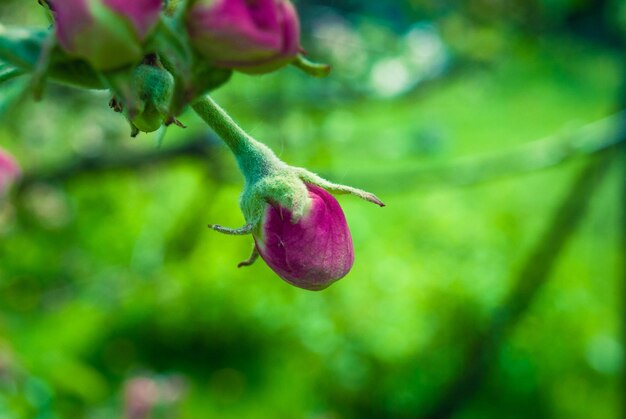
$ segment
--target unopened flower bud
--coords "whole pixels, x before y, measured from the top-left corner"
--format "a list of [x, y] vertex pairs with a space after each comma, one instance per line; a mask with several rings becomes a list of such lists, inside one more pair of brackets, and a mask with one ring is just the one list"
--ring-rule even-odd
[[155, 57], [153, 62], [145, 62], [138, 66], [133, 72], [131, 85], [136, 91], [136, 95], [140, 102], [138, 109], [130, 109], [130, 114], [127, 115], [134, 126], [141, 132], [152, 132], [157, 130], [164, 124], [175, 121], [170, 114], [170, 106], [173, 95], [175, 82], [173, 76], [160, 63]]
[[193, 108], [224, 140], [234, 154], [245, 179], [245, 186], [239, 201], [246, 223], [243, 227], [234, 229], [212, 224], [208, 226], [214, 230], [225, 234], [236, 235], [253, 234], [255, 246], [249, 259], [240, 263], [239, 267], [252, 265], [259, 255], [281, 278], [295, 286], [310, 290], [322, 290], [343, 277], [350, 271], [354, 261], [354, 253], [351, 235], [341, 207], [331, 193], [351, 194], [380, 206], [385, 206], [375, 195], [360, 189], [333, 183], [303, 168], [289, 166], [280, 160], [268, 147], [252, 138], [239, 128], [223, 109], [211, 99], [207, 97], [194, 103]]
[[143, 44], [158, 20], [162, 5], [162, 0], [47, 0], [54, 15], [56, 35], [59, 43], [65, 51], [86, 60], [98, 70], [111, 70], [140, 61], [143, 56]]
[[196, 49], [216, 67], [230, 68], [249, 73], [264, 73], [272, 71], [294, 60], [300, 50], [300, 26], [296, 10], [289, 0], [192, 0], [186, 17], [189, 34]]
[[11, 155], [4, 151], [0, 149], [0, 198], [9, 187], [20, 175], [21, 171], [19, 165], [16, 161]]
[[354, 261], [354, 255], [352, 239], [343, 211], [335, 198], [325, 190], [312, 184], [306, 184], [311, 204], [306, 214], [294, 223], [291, 211], [277, 204], [267, 206], [266, 212], [259, 232], [254, 234], [257, 249], [264, 260], [281, 278], [298, 287], [310, 290], [322, 290], [346, 275], [350, 270]]

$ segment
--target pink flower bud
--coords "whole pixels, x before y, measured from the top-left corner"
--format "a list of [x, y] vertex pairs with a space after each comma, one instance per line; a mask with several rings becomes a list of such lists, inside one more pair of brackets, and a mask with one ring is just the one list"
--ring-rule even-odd
[[21, 172], [20, 168], [18, 164], [12, 156], [5, 152], [0, 149], [0, 195], [2, 195], [15, 180], [20, 176]]
[[187, 27], [193, 43], [198, 51], [218, 67], [231, 68], [250, 73], [263, 73], [272, 71], [292, 61], [299, 52], [300, 42], [299, 20], [294, 6], [287, 0], [192, 0], [187, 16]]
[[89, 61], [97, 70], [108, 70], [138, 62], [143, 56], [142, 45], [159, 19], [159, 14], [162, 7], [162, 0], [48, 0], [55, 19], [55, 26], [57, 38], [59, 43], [65, 51]]
[[315, 185], [307, 184], [308, 193], [312, 202], [307, 214], [296, 223], [292, 223], [290, 211], [278, 205], [268, 205], [263, 221], [261, 235], [255, 235], [256, 246], [262, 258], [281, 278], [298, 287], [310, 290], [322, 290], [346, 275], [350, 270], [354, 261], [354, 255], [352, 239], [343, 211], [335, 198], [325, 190]]

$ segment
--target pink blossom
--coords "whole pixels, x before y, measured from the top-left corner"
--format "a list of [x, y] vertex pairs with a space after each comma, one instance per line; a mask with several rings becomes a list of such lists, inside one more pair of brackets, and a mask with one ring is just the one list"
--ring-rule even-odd
[[290, 211], [278, 205], [268, 205], [263, 222], [261, 234], [255, 234], [256, 246], [262, 258], [281, 278], [298, 287], [311, 290], [322, 290], [343, 277], [350, 271], [354, 261], [354, 255], [352, 239], [343, 211], [335, 198], [325, 190], [315, 185], [306, 184], [312, 203], [308, 213], [296, 223], [292, 223]]
[[159, 18], [159, 15], [163, 5], [163, 0], [102, 0], [105, 5], [113, 11], [129, 19], [140, 40], [144, 41]]
[[107, 70], [138, 62], [143, 56], [142, 45], [159, 19], [159, 14], [162, 8], [162, 0], [48, 0], [54, 15], [56, 35], [59, 43], [65, 51], [89, 61], [96, 69]]
[[197, 50], [218, 67], [233, 68], [248, 73], [262, 73], [272, 71], [292, 61], [300, 50], [300, 26], [296, 10], [288, 0], [196, 0], [191, 2], [187, 17], [187, 27], [193, 43]]

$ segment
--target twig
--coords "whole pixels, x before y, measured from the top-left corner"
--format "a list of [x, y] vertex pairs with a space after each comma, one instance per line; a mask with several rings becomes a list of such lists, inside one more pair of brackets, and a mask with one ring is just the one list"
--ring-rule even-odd
[[[457, 160], [445, 165], [379, 174], [354, 174], [343, 178], [341, 182], [348, 183], [361, 184], [372, 190], [384, 190], [386, 194], [398, 193], [425, 188], [474, 185], [555, 167], [580, 157], [602, 151], [625, 140], [619, 133], [619, 124], [626, 124], [626, 112], [621, 112], [584, 126], [575, 132], [567, 135], [559, 135], [525, 144], [505, 152]], [[63, 180], [94, 171], [123, 170], [157, 162], [165, 162], [182, 154], [192, 157], [205, 158], [205, 153], [189, 152], [185, 150], [196, 150], [200, 145], [196, 140], [173, 149], [154, 150], [141, 154], [91, 158], [73, 161], [66, 166], [53, 169], [33, 172], [26, 175], [22, 184], [27, 185], [36, 181]], [[324, 177], [335, 178], [332, 174], [327, 172]]]
[[[383, 172], [370, 172], [366, 174], [350, 174], [341, 179], [344, 183], [364, 185], [369, 189], [375, 190], [380, 189], [388, 193], [400, 193], [420, 189], [427, 189], [451, 186], [470, 186], [552, 168], [580, 157], [596, 153], [626, 140], [620, 133], [620, 126], [626, 123], [626, 110], [586, 125], [571, 133], [559, 134], [518, 146], [503, 152], [458, 159], [447, 164], [426, 166]], [[333, 178], [333, 174], [323, 173], [326, 177]]]
[[204, 136], [184, 144], [169, 148], [161, 149], [156, 149], [146, 152], [123, 154], [111, 156], [77, 159], [61, 167], [31, 172], [24, 175], [17, 186], [18, 193], [39, 182], [61, 182], [81, 176], [91, 174], [95, 174], [108, 171], [127, 170], [161, 163], [184, 157], [199, 158], [205, 159], [213, 154], [213, 150], [218, 143], [211, 137]]
[[607, 174], [611, 162], [617, 161], [619, 145], [613, 145], [598, 156], [593, 157], [579, 175], [548, 223], [546, 231], [541, 235], [534, 249], [528, 256], [512, 282], [516, 285], [494, 316], [485, 331], [473, 339], [465, 356], [461, 374], [450, 385], [439, 400], [421, 417], [428, 418], [449, 418], [478, 392], [491, 371], [502, 343], [510, 333], [549, 277], [569, 239], [583, 219], [588, 205], [595, 190]]

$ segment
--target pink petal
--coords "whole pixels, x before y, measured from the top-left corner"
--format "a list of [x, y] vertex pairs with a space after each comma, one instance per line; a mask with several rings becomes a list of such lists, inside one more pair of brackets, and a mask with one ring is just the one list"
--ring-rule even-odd
[[352, 238], [344, 214], [337, 200], [325, 190], [313, 185], [307, 185], [312, 204], [308, 214], [295, 224], [291, 223], [291, 212], [285, 208], [269, 205], [266, 212], [263, 233], [264, 237], [255, 237], [259, 252], [268, 265], [281, 277], [296, 286], [312, 290], [322, 290], [347, 274], [353, 265], [354, 257]]
[[21, 170], [19, 165], [16, 161], [11, 155], [4, 151], [0, 149], [0, 194], [7, 190], [10, 185], [21, 175]]

